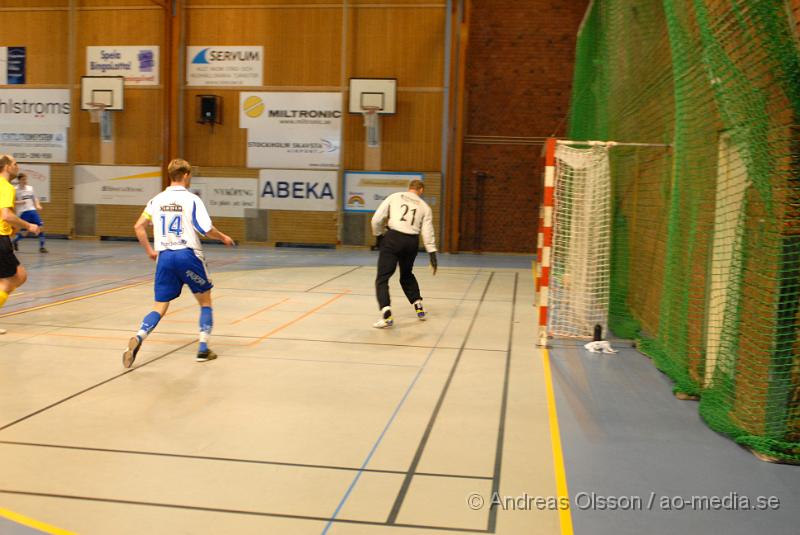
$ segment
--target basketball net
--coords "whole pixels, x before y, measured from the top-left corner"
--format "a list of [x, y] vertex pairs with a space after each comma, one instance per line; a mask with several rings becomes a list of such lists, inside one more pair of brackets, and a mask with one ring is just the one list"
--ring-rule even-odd
[[90, 119], [91, 123], [99, 123], [100, 127], [101, 141], [110, 141], [113, 137], [111, 116], [107, 104], [94, 102], [90, 102], [89, 104]]
[[364, 117], [364, 124], [367, 132], [366, 137], [367, 147], [380, 147], [380, 137], [379, 116], [378, 112], [381, 108], [374, 106], [367, 106], [363, 108], [362, 113]]

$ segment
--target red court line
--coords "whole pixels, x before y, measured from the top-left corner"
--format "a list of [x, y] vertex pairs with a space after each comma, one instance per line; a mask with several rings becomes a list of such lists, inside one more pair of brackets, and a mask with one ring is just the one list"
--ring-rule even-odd
[[266, 311], [283, 303], [289, 300], [289, 298], [285, 298], [272, 304], [262, 308], [246, 316], [231, 322], [231, 325], [236, 324], [240, 322], [250, 318], [262, 312]]
[[68, 303], [82, 300], [103, 295], [138, 286], [151, 282], [148, 280], [122, 286], [85, 295], [36, 306], [30, 307], [0, 315], [0, 318], [8, 317], [52, 307]]
[[247, 345], [249, 347], [257, 345], [262, 342], [267, 338], [280, 331], [308, 317], [319, 310], [344, 296], [349, 292], [337, 294], [320, 305], [306, 312], [300, 316], [270, 331], [261, 337]]

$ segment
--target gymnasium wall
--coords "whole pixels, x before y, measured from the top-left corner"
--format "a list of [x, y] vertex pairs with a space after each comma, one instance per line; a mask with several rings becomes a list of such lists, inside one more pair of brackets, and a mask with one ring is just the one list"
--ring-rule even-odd
[[[467, 61], [465, 139], [462, 166], [460, 249], [472, 250], [530, 252], [536, 249], [538, 207], [541, 202], [541, 146], [543, 138], [556, 134], [564, 136], [566, 124], [563, 120], [569, 109], [577, 31], [589, 0], [558, 2], [550, 0], [486, 0], [473, 2]], [[479, 171], [486, 172], [486, 178], [479, 178]]]
[[[423, 171], [430, 183], [426, 194], [432, 201], [439, 226], [441, 174], [446, 2], [439, 0], [349, 0], [345, 3], [325, 0], [238, 0], [233, 8], [221, 0], [187, 0], [184, 4], [184, 45], [262, 45], [265, 55], [262, 87], [185, 87], [181, 79], [182, 116], [178, 152], [198, 168], [197, 177], [255, 178], [259, 170], [246, 167], [246, 130], [238, 127], [239, 91], [340, 91], [346, 100], [349, 77], [398, 78], [397, 115], [382, 117], [382, 171]], [[43, 215], [50, 233], [71, 235], [129, 237], [141, 207], [100, 205], [91, 210], [73, 206], [74, 165], [100, 163], [99, 125], [90, 122], [89, 113], [79, 109], [80, 77], [85, 74], [87, 45], [158, 45], [160, 49], [160, 86], [125, 86], [125, 111], [114, 113], [115, 165], [160, 166], [164, 137], [164, 82], [170, 74], [164, 69], [168, 47], [164, 39], [164, 8], [148, 0], [4, 0], [0, 5], [0, 17], [8, 21], [0, 35], [0, 46], [25, 46], [27, 51], [27, 85], [2, 88], [72, 88], [72, 122], [69, 131], [69, 164], [51, 164], [51, 202], [44, 204]], [[340, 202], [335, 212], [263, 211], [257, 220], [218, 218], [216, 224], [236, 239], [269, 243], [372, 244], [364, 214], [343, 214]], [[364, 131], [362, 115], [350, 115], [344, 102], [342, 171], [364, 169]], [[195, 122], [197, 94], [217, 94], [223, 101], [223, 123], [213, 129]], [[252, 225], [266, 224], [266, 232], [249, 229]], [[359, 231], [347, 235], [345, 226]]]

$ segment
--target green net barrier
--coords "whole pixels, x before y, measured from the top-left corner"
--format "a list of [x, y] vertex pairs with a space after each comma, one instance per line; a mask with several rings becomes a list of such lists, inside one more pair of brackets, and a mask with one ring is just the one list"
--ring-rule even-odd
[[611, 150], [613, 228], [609, 327], [618, 336], [638, 339], [640, 348], [674, 381], [674, 392], [700, 397], [700, 413], [709, 426], [759, 453], [788, 462], [800, 462], [800, 135], [800, 57], [795, 29], [797, 24], [783, 0], [596, 0], [590, 7], [578, 37], [569, 131], [569, 139], [671, 144], [671, 148], [616, 147]]

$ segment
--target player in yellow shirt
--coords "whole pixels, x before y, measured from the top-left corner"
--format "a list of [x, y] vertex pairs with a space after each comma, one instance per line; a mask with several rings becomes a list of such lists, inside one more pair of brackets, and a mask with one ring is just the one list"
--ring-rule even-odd
[[[14, 228], [26, 230], [34, 234], [40, 233], [38, 225], [24, 221], [15, 215], [15, 204], [16, 192], [14, 186], [10, 183], [18, 174], [19, 168], [15, 159], [9, 155], [0, 154], [0, 309], [4, 305], [10, 294], [27, 281], [27, 272], [15, 256], [10, 237], [14, 232]], [[0, 329], [0, 334], [4, 334], [6, 330]]]

